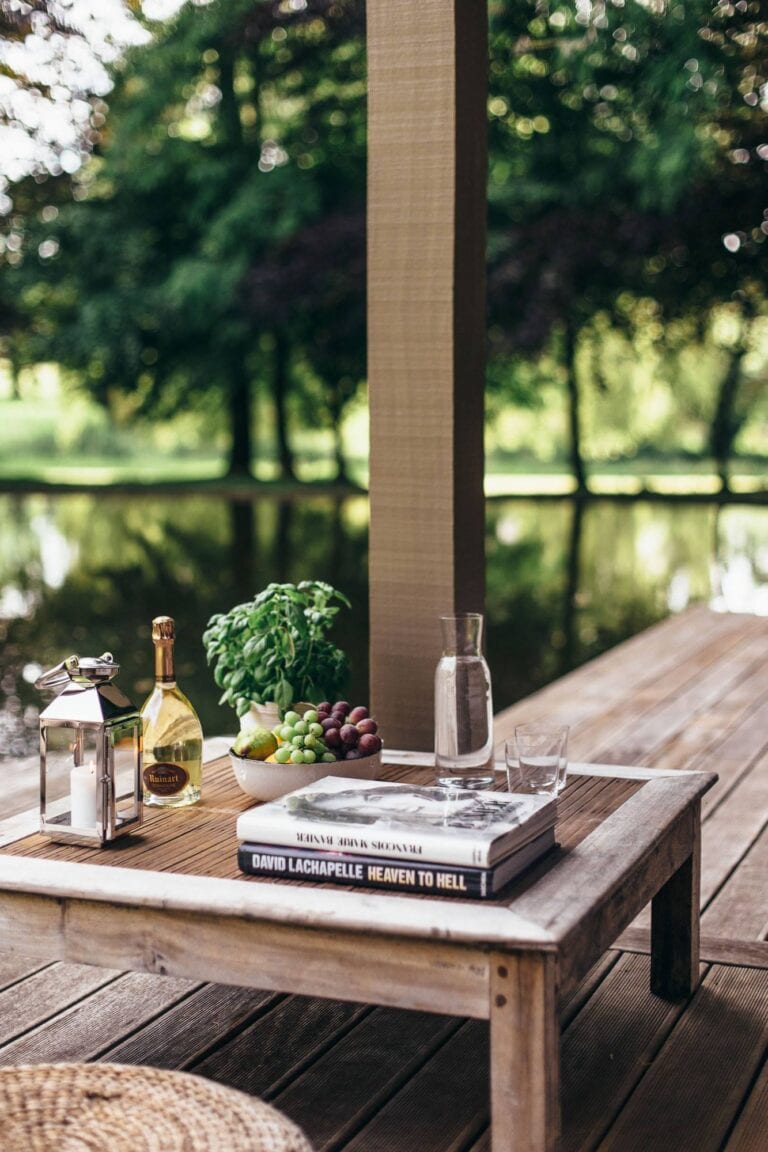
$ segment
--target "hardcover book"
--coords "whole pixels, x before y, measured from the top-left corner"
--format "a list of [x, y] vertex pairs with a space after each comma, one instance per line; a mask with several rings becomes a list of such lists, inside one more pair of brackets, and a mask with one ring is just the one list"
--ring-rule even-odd
[[299, 880], [427, 894], [435, 896], [455, 896], [471, 899], [486, 899], [494, 896], [532, 863], [555, 845], [554, 829], [550, 828], [491, 868], [482, 868], [362, 856], [346, 853], [244, 842], [238, 848], [238, 865], [247, 874], [275, 879]]
[[357, 855], [488, 868], [555, 825], [556, 800], [549, 796], [419, 786], [395, 782], [355, 780], [329, 776], [270, 802], [244, 811], [237, 820], [237, 835], [240, 840], [266, 844], [329, 850]]

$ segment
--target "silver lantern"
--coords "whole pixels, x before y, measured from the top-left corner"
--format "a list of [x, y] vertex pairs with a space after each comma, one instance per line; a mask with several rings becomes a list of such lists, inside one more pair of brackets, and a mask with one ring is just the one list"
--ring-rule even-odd
[[142, 820], [142, 720], [139, 712], [113, 681], [119, 669], [110, 652], [96, 658], [72, 656], [37, 678], [36, 688], [63, 688], [40, 715], [40, 796], [41, 832], [54, 841], [99, 847], [139, 827]]

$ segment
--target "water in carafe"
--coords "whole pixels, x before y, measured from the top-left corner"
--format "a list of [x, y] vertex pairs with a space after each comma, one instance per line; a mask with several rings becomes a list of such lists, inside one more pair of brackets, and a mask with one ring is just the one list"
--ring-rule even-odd
[[447, 787], [486, 788], [494, 783], [493, 709], [490, 671], [481, 651], [483, 617], [475, 612], [442, 618], [443, 651], [435, 672], [435, 751], [436, 783]]

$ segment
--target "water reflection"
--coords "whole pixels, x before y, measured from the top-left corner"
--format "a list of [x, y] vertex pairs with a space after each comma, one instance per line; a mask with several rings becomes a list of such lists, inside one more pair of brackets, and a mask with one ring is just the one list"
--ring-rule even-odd
[[[488, 650], [498, 707], [510, 703], [668, 615], [685, 609], [691, 602], [704, 601], [723, 611], [760, 611], [768, 593], [768, 507], [598, 500], [590, 503], [536, 500], [493, 503], [488, 516], [487, 610], [489, 615]], [[726, 576], [727, 597], [718, 574]]]
[[[177, 617], [179, 679], [198, 707], [207, 735], [233, 730], [234, 716], [220, 705], [199, 639], [210, 615], [249, 597], [271, 580], [328, 579], [348, 595], [354, 610], [339, 617], [335, 638], [350, 653], [354, 697], [365, 700], [368, 692], [367, 501], [362, 497], [235, 501], [199, 496], [130, 496], [104, 495], [0, 496], [0, 746], [6, 759], [35, 754], [39, 698], [32, 684], [39, 671], [73, 652], [91, 656], [110, 649], [122, 665], [120, 683], [139, 705], [151, 684], [150, 620], [161, 612]], [[488, 649], [497, 708], [504, 706], [693, 600], [708, 600], [721, 609], [768, 612], [768, 509], [734, 506], [525, 500], [492, 502], [487, 516], [487, 591]]]

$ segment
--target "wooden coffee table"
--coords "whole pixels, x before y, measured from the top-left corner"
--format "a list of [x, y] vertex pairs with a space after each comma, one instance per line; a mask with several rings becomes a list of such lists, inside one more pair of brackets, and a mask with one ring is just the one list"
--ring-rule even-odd
[[[665, 998], [687, 997], [698, 980], [700, 799], [717, 779], [712, 774], [576, 765], [561, 801], [557, 832], [560, 846], [492, 901], [478, 902], [258, 880], [240, 875], [236, 862], [235, 817], [252, 802], [238, 790], [226, 759], [205, 766], [204, 803], [185, 812], [151, 812], [140, 837], [127, 838], [102, 851], [50, 844], [34, 833], [0, 850], [0, 950], [21, 955], [488, 1019], [491, 1035], [492, 1152], [553, 1152], [559, 1141], [559, 1005], [648, 901], [652, 900], [651, 987]], [[428, 783], [432, 775], [416, 753], [391, 754], [384, 777]]]

